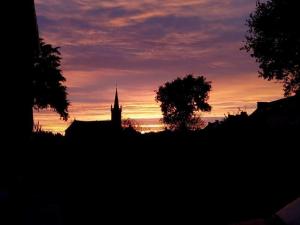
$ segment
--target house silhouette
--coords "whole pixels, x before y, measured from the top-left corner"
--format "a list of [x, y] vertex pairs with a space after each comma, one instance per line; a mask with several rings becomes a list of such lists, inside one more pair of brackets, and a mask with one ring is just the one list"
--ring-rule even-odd
[[257, 102], [257, 108], [250, 116], [251, 121], [262, 126], [273, 128], [295, 128], [300, 127], [300, 95], [296, 95], [269, 102]]
[[235, 115], [229, 115], [222, 121], [218, 121], [208, 124], [205, 129], [208, 130], [212, 130], [220, 128], [224, 128], [233, 130], [240, 129], [258, 129], [265, 128], [263, 129], [287, 130], [300, 129], [300, 95], [290, 96], [291, 97], [284, 98], [269, 102], [257, 102], [257, 109], [253, 113], [249, 115], [245, 112], [240, 113]]

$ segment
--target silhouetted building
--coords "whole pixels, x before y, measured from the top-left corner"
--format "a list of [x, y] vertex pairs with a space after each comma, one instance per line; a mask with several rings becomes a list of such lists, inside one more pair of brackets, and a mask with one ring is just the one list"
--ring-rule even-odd
[[119, 107], [119, 103], [118, 96], [117, 88], [116, 88], [114, 104], [114, 106], [113, 108], [111, 104], [111, 121], [114, 127], [119, 128], [117, 129], [121, 128], [121, 119], [122, 107], [123, 106]]
[[66, 129], [65, 133], [66, 137], [77, 138], [95, 138], [101, 136], [110, 136], [115, 134], [121, 131], [122, 129], [122, 106], [119, 105], [118, 93], [116, 88], [114, 104], [113, 107], [111, 104], [111, 120], [101, 121], [84, 121], [74, 120], [70, 126]]
[[293, 128], [300, 127], [300, 95], [292, 96], [274, 101], [270, 102], [257, 102], [257, 109], [250, 115], [250, 119], [254, 122], [262, 126], [265, 126], [271, 128]]
[[8, 6], [5, 7], [12, 14], [6, 18], [1, 29], [1, 32], [4, 39], [2, 43], [4, 51], [3, 54], [4, 58], [3, 67], [3, 71], [7, 71], [3, 75], [4, 81], [2, 82], [11, 85], [10, 89], [4, 88], [2, 105], [9, 110], [3, 110], [2, 118], [6, 119], [2, 122], [2, 127], [9, 136], [17, 140], [30, 138], [33, 126], [33, 118], [32, 107], [33, 103], [32, 92], [32, 81], [33, 61], [39, 47], [39, 36], [34, 4], [34, 0], [23, 0], [17, 2], [11, 1], [7, 1]]
[[208, 130], [212, 130], [221, 128], [225, 128], [233, 130], [250, 129], [278, 129], [287, 130], [291, 129], [300, 128], [300, 95], [292, 96], [270, 102], [257, 102], [257, 108], [249, 117], [246, 112], [242, 112], [239, 114], [233, 115], [229, 115], [222, 121], [217, 121], [213, 123], [209, 123], [205, 129]]

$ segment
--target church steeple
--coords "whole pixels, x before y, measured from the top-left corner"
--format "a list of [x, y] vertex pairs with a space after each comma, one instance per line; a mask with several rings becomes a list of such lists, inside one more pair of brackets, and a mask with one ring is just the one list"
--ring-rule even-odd
[[116, 87], [114, 103], [114, 106], [111, 106], [111, 119], [112, 123], [115, 128], [120, 129], [121, 127], [121, 121], [122, 105], [120, 108], [119, 103], [118, 92], [117, 87]]
[[115, 97], [114, 104], [114, 108], [119, 108], [119, 104], [118, 95], [117, 87], [116, 86]]

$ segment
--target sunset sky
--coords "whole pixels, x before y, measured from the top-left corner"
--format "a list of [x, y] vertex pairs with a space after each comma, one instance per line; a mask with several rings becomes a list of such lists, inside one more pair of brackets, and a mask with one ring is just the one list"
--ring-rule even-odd
[[221, 117], [225, 114], [237, 112], [239, 107], [243, 110], [251, 112], [255, 109], [257, 101], [270, 101], [281, 97], [283, 93], [280, 84], [263, 80], [257, 76], [258, 67], [254, 60], [245, 52], [240, 50], [247, 29], [245, 22], [248, 16], [255, 8], [255, 0], [106, 0], [36, 0], [36, 6], [40, 35], [47, 42], [61, 47], [63, 73], [67, 79], [68, 92], [71, 103], [69, 122], [62, 122], [57, 114], [47, 111], [35, 113], [35, 122], [39, 121], [44, 129], [62, 133], [73, 119], [84, 120], [101, 120], [110, 118], [110, 106], [113, 102], [116, 81], [118, 84], [119, 98], [123, 107], [123, 118], [160, 118], [161, 114], [159, 106], [155, 101], [155, 91], [158, 86], [177, 77], [192, 73], [196, 75], [202, 75], [212, 82], [212, 90], [209, 101], [213, 108], [211, 113], [203, 114], [207, 117]]

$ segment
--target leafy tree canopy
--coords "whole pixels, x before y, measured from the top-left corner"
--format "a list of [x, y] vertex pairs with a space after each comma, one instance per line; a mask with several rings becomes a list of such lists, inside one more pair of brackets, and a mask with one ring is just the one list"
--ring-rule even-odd
[[244, 48], [246, 51], [251, 52], [251, 56], [254, 57], [259, 64], [260, 69], [259, 73], [262, 78], [270, 80], [274, 79], [283, 82], [285, 96], [300, 92], [300, 34], [299, 30], [300, 24], [300, 2], [297, 0], [270, 0], [266, 1], [257, 1], [256, 10], [252, 13], [247, 21], [247, 24], [249, 28], [246, 38], [246, 42]]
[[41, 38], [40, 43], [40, 49], [38, 54], [35, 59], [34, 65], [33, 80], [33, 108], [38, 109], [52, 108], [65, 120], [67, 120], [69, 115], [68, 110], [69, 102], [67, 98], [67, 87], [63, 84], [66, 80], [62, 73], [62, 70], [60, 69], [61, 63], [61, 55], [58, 47], [54, 47], [51, 45], [45, 43]]
[[192, 75], [188, 75], [183, 78], [178, 78], [159, 87], [158, 91], [156, 91], [156, 101], [160, 103], [161, 110], [163, 114], [163, 121], [170, 129], [175, 130], [190, 130], [197, 129], [202, 123], [199, 114], [200, 111], [211, 111], [211, 106], [207, 102], [209, 97], [209, 93], [211, 89], [211, 82], [206, 81], [206, 78], [202, 76], [195, 77]]

